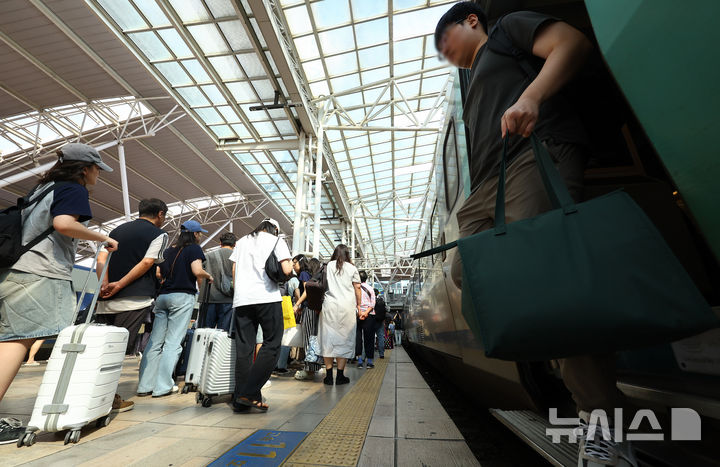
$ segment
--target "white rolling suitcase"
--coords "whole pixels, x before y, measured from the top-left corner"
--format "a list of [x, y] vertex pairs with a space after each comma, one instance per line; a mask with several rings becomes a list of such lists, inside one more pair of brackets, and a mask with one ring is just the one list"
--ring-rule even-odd
[[[65, 444], [79, 442], [81, 429], [95, 420], [98, 426], [107, 426], [110, 421], [109, 415], [118, 385], [128, 340], [128, 331], [124, 328], [89, 323], [97, 300], [98, 291], [95, 292], [84, 324], [69, 326], [60, 332], [52, 351], [26, 432], [18, 441], [18, 447], [34, 445], [37, 431], [58, 432], [66, 429]], [[74, 315], [79, 313], [89, 282], [87, 278]], [[110, 258], [110, 254], [101, 275], [100, 284], [105, 276]], [[94, 274], [92, 267], [88, 274]]]
[[235, 340], [232, 336], [232, 326], [229, 334], [221, 329], [208, 329], [207, 344], [201, 373], [197, 386], [196, 402], [201, 402], [203, 407], [210, 407], [214, 396], [229, 394], [233, 394], [235, 383], [235, 373], [236, 347]]
[[[209, 335], [216, 329], [197, 327], [193, 332], [187, 364], [185, 372], [185, 385], [183, 386], [182, 393], [187, 393], [196, 389], [199, 381], [206, 352]], [[198, 317], [196, 322], [198, 326], [204, 325], [206, 319], [211, 283], [206, 282], [203, 292], [203, 299], [200, 305]]]

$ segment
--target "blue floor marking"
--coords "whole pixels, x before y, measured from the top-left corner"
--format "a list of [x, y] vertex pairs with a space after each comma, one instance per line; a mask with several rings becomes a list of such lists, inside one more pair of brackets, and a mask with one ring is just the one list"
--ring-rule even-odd
[[307, 432], [297, 432], [273, 430], [258, 430], [214, 461], [208, 467], [240, 466], [277, 467], [290, 455], [306, 436]]

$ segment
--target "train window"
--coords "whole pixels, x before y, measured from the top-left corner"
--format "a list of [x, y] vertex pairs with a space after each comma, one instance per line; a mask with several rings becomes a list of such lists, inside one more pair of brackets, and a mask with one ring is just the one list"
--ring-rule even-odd
[[457, 150], [455, 126], [454, 119], [451, 119], [446, 132], [443, 150], [443, 164], [445, 180], [445, 199], [448, 212], [452, 210], [458, 198], [459, 190], [460, 173]]

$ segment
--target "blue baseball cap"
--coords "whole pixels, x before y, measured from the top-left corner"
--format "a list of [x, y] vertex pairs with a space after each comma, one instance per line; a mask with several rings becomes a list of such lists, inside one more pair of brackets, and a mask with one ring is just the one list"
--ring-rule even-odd
[[187, 220], [189, 221], [185, 221], [181, 226], [181, 229], [190, 232], [197, 232], [208, 233], [208, 231], [203, 229], [201, 225], [198, 221], [192, 220]]

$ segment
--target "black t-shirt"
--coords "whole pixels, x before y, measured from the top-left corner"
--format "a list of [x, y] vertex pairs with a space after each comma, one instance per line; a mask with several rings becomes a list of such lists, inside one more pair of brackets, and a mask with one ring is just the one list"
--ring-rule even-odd
[[[478, 53], [471, 68], [471, 76], [465, 101], [463, 119], [470, 135], [470, 168], [471, 186], [473, 191], [489, 177], [497, 176], [502, 155], [501, 117], [517, 100], [531, 82], [516, 58], [491, 51], [485, 43]], [[540, 108], [538, 121], [534, 130], [541, 140], [551, 139], [559, 143], [587, 144], [587, 135], [572, 105], [559, 93], [544, 102]], [[539, 27], [559, 19], [528, 11], [509, 13], [502, 20], [502, 27], [514, 44], [531, 56], [536, 34]], [[510, 139], [508, 162], [531, 147], [529, 139], [515, 136]]]
[[205, 256], [200, 246], [196, 244], [191, 244], [180, 249], [173, 247], [168, 248], [164, 253], [165, 261], [160, 264], [161, 272], [164, 281], [160, 289], [159, 294], [175, 293], [180, 292], [193, 294], [197, 293], [196, 278], [192, 271], [191, 266], [192, 262], [199, 259], [204, 262]]

